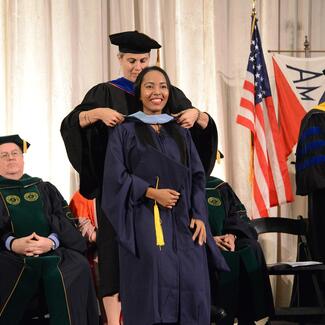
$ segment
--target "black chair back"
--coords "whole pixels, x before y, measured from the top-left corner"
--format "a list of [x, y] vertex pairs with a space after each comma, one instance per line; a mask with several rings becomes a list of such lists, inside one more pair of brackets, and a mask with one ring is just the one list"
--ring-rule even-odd
[[[289, 307], [277, 307], [273, 319], [279, 320], [296, 321], [300, 324], [304, 324], [311, 321], [321, 321], [322, 324], [325, 324], [325, 310], [323, 294], [319, 282], [319, 277], [325, 273], [325, 264], [321, 264], [311, 263], [310, 265], [302, 264], [301, 263], [294, 267], [288, 263], [279, 262], [268, 266], [268, 271], [269, 275], [294, 275], [294, 285], [292, 293], [291, 303]], [[302, 262], [311, 261], [311, 255], [307, 239], [307, 220], [300, 216], [296, 219], [280, 217], [273, 217], [256, 219], [249, 221], [259, 235], [267, 233], [283, 233], [297, 236], [298, 241], [297, 252], [297, 262]], [[312, 299], [305, 299], [306, 291], [302, 289], [306, 287], [307, 280], [310, 284], [309, 288], [313, 290], [312, 295], [316, 297], [315, 305], [313, 306], [302, 304], [301, 302], [306, 300], [310, 303]]]

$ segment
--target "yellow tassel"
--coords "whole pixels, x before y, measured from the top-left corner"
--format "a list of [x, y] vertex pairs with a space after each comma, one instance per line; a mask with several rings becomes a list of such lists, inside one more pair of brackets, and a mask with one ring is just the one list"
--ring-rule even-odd
[[161, 50], [157, 49], [157, 53], [156, 66], [160, 67], [160, 51]]
[[163, 232], [161, 224], [159, 209], [157, 203], [155, 203], [154, 206], [154, 217], [156, 236], [156, 245], [159, 246], [163, 246], [165, 245], [164, 240]]
[[318, 106], [316, 106], [312, 108], [317, 109], [325, 111], [325, 102], [322, 103], [317, 105]]
[[23, 141], [23, 153], [26, 153], [27, 151], [27, 143], [24, 139]]
[[[156, 238], [156, 245], [161, 247], [165, 245], [163, 233], [160, 216], [159, 210], [156, 200], [154, 203], [154, 219]], [[158, 187], [159, 181], [159, 177], [157, 175], [156, 190]]]
[[219, 151], [217, 151], [216, 159], [218, 164], [220, 164], [221, 160], [221, 156]]

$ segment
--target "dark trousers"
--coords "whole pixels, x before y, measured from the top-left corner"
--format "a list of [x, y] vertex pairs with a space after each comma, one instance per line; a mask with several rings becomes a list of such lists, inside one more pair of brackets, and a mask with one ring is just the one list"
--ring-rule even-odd
[[50, 325], [68, 325], [70, 324], [65, 292], [61, 275], [57, 266], [59, 261], [59, 256], [44, 256], [42, 257], [26, 257], [26, 263], [9, 300], [0, 318], [0, 325], [17, 324], [20, 322], [23, 317], [26, 307], [28, 304], [38, 291], [41, 283], [44, 290], [47, 305], [50, 315]]

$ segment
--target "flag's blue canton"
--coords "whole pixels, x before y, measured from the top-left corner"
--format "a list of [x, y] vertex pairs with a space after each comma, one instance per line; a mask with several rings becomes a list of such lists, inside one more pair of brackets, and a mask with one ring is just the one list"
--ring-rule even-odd
[[259, 104], [262, 100], [262, 99], [266, 97], [271, 96], [271, 91], [264, 58], [260, 37], [257, 25], [257, 21], [254, 27], [254, 31], [252, 37], [250, 53], [248, 65], [247, 70], [254, 75], [254, 84], [255, 104]]

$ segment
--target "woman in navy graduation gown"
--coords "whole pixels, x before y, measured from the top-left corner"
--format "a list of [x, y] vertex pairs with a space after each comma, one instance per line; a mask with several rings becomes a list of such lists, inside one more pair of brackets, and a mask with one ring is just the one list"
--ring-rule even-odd
[[[178, 126], [170, 115], [160, 113], [167, 110], [169, 105], [170, 83], [167, 74], [159, 67], [151, 67], [143, 70], [139, 75], [135, 84], [135, 97], [140, 100], [138, 107], [144, 111], [136, 113], [112, 131], [108, 140], [103, 181], [102, 208], [115, 229], [119, 246], [120, 268], [120, 294], [125, 325], [149, 325], [158, 324], [210, 325], [210, 290], [206, 247], [210, 248], [211, 259], [218, 270], [227, 270], [228, 268], [213, 239], [207, 221], [207, 207], [205, 201], [205, 172], [188, 130]], [[156, 223], [157, 210], [154, 206], [158, 202], [159, 217]]]
[[[112, 295], [116, 297], [119, 290], [119, 275], [117, 247], [113, 230], [107, 219], [102, 217], [102, 211], [97, 207], [100, 207], [103, 171], [107, 140], [107, 127], [113, 127], [124, 120], [124, 115], [132, 114], [137, 111], [133, 87], [135, 79], [142, 69], [149, 65], [150, 49], [157, 49], [161, 47], [157, 42], [146, 35], [135, 31], [129, 31], [110, 35], [110, 40], [112, 44], [119, 46], [118, 59], [123, 73], [123, 77], [107, 82], [99, 84], [90, 89], [83, 100], [63, 121], [61, 127], [61, 132], [70, 162], [80, 176], [80, 194], [89, 199], [96, 198], [99, 227], [97, 237], [97, 243], [99, 258], [100, 292], [104, 299], [104, 303], [109, 315], [109, 325], [115, 325], [119, 323], [118, 307], [110, 307], [116, 305], [117, 299], [111, 299]], [[171, 85], [170, 94], [170, 101], [173, 102], [171, 113], [181, 113], [178, 118], [180, 125], [187, 128], [191, 127], [191, 133], [200, 155], [204, 167], [207, 174], [211, 172], [215, 161], [218, 139], [217, 129], [213, 120], [207, 113], [203, 113], [193, 107], [191, 102], [180, 89]], [[204, 146], [198, 144], [204, 142]]]

